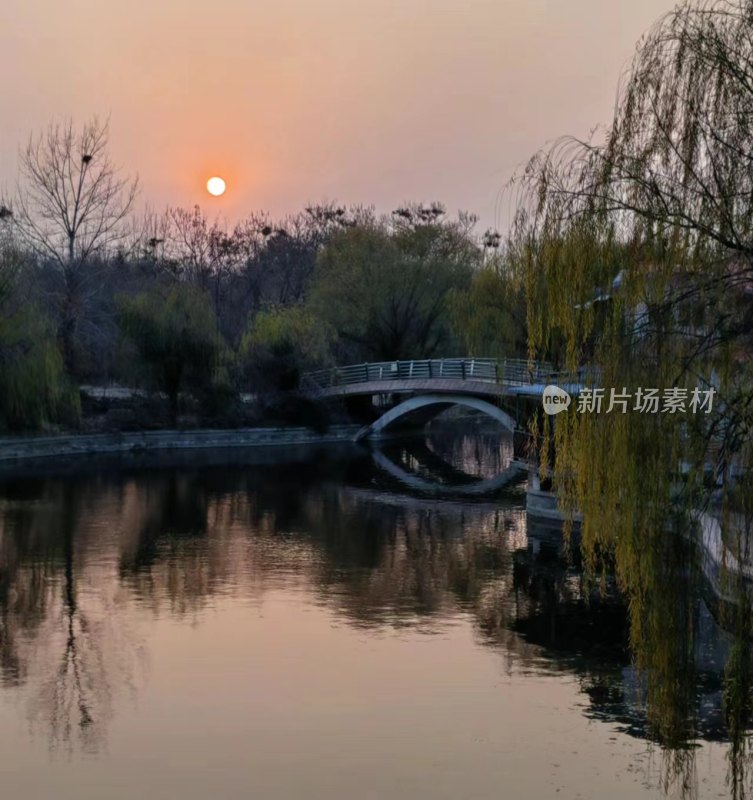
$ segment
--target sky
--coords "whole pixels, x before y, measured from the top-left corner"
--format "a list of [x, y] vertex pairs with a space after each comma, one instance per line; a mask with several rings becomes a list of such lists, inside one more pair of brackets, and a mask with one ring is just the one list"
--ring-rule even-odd
[[[463, 209], [479, 214], [482, 224], [504, 228], [510, 212], [504, 189], [510, 178], [536, 150], [564, 134], [584, 137], [611, 118], [619, 76], [629, 63], [639, 37], [675, 3], [671, 0], [257, 0], [0, 0], [0, 192], [8, 194], [16, 184], [19, 146], [53, 120], [71, 118], [79, 125], [94, 115], [110, 118], [112, 156], [125, 173], [140, 175], [140, 203], [159, 210], [167, 205], [200, 206], [231, 221], [258, 209], [284, 216], [317, 201], [370, 205], [386, 212], [408, 201], [441, 201], [452, 211]], [[221, 199], [210, 198], [204, 185], [211, 175], [224, 176], [229, 189]]]

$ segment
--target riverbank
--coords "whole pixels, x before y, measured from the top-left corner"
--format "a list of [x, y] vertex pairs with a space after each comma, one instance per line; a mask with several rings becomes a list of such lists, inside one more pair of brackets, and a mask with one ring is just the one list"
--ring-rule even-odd
[[322, 434], [304, 427], [280, 427], [223, 429], [170, 430], [89, 434], [71, 434], [47, 436], [0, 437], [0, 467], [7, 467], [19, 462], [53, 458], [81, 457], [105, 454], [201, 449], [221, 449], [259, 447], [268, 447], [351, 442], [359, 429], [360, 425], [334, 425]]

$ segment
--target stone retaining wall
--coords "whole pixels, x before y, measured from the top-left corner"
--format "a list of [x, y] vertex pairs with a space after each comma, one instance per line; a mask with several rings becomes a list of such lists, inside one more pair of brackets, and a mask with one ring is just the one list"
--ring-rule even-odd
[[169, 450], [272, 446], [352, 442], [360, 426], [341, 425], [331, 427], [326, 433], [320, 434], [306, 428], [253, 428], [221, 430], [154, 431], [32, 437], [0, 437], [0, 464], [21, 460], [96, 454]]

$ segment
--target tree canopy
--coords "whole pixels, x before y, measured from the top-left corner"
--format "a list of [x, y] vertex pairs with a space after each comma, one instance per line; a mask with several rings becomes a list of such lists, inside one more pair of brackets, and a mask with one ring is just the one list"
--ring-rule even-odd
[[53, 331], [47, 319], [35, 308], [20, 301], [19, 276], [23, 263], [23, 257], [6, 224], [0, 222], [0, 429], [19, 430], [44, 427], [49, 423], [63, 420], [69, 423], [75, 422], [78, 411], [78, 398], [64, 375], [63, 363]]
[[472, 354], [482, 354], [486, 357], [510, 358], [525, 357], [528, 347], [527, 315], [524, 289], [513, 263], [514, 256], [509, 250], [501, 253], [495, 252], [473, 275], [468, 289], [452, 290], [449, 306], [453, 324], [463, 339], [466, 351]]
[[249, 376], [251, 386], [279, 390], [293, 390], [297, 388], [302, 371], [328, 366], [332, 360], [331, 349], [335, 336], [332, 328], [302, 306], [273, 308], [259, 313], [251, 321], [249, 329], [242, 339], [239, 351], [240, 359]]
[[456, 348], [449, 320], [447, 303], [449, 291], [468, 288], [474, 267], [479, 263], [480, 255], [463, 226], [433, 219], [427, 223], [420, 219], [393, 225], [372, 223], [358, 225], [336, 233], [322, 251], [312, 285], [311, 308], [337, 331], [343, 349], [351, 358], [384, 360], [431, 357], [442, 348], [449, 350]]
[[154, 291], [121, 298], [121, 323], [124, 334], [133, 345], [153, 382], [167, 395], [173, 425], [177, 424], [179, 393], [185, 389], [203, 390], [210, 387], [220, 365], [222, 346], [213, 312], [207, 296], [189, 285], [176, 284], [163, 293]]

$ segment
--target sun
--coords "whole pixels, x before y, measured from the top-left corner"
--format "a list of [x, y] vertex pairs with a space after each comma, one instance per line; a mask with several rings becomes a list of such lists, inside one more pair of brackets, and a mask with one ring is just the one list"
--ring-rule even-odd
[[226, 182], [220, 177], [214, 177], [210, 178], [207, 182], [207, 189], [210, 194], [216, 197], [218, 197], [224, 194], [226, 190]]

